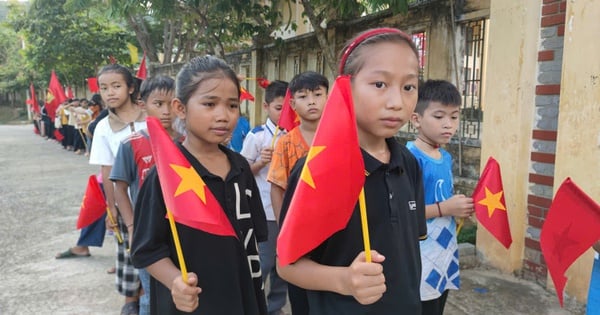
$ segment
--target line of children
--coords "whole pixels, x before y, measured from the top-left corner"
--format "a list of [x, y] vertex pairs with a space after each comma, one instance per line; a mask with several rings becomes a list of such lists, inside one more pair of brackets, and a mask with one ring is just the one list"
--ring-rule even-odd
[[429, 80], [419, 87], [419, 98], [415, 111], [412, 116], [412, 121], [418, 132], [416, 140], [407, 143], [407, 148], [411, 151], [418, 161], [423, 173], [423, 181], [425, 189], [425, 198], [428, 238], [420, 243], [422, 267], [421, 288], [422, 314], [442, 314], [448, 294], [448, 290], [458, 290], [460, 285], [459, 276], [459, 262], [455, 217], [465, 218], [471, 215], [474, 211], [472, 198], [459, 194], [454, 194], [452, 167], [452, 158], [450, 154], [439, 146], [448, 143], [458, 128], [461, 100], [460, 92], [450, 82], [441, 80]]
[[186, 138], [178, 147], [221, 205], [237, 234], [237, 238], [214, 235], [176, 223], [188, 271], [188, 283], [183, 281], [171, 234], [156, 168], [151, 169], [143, 184], [135, 207], [133, 239], [131, 250], [134, 265], [138, 268], [147, 268], [151, 275], [151, 308], [153, 314], [180, 314], [187, 312], [194, 314], [267, 314], [258, 254], [257, 243], [267, 240], [267, 226], [258, 188], [248, 162], [240, 155], [221, 145], [233, 130], [240, 115], [239, 106], [240, 87], [236, 74], [223, 60], [210, 56], [194, 58], [183, 66], [176, 78], [176, 94], [172, 104], [175, 113], [185, 126]]
[[287, 82], [276, 80], [265, 88], [265, 99], [263, 107], [267, 114], [267, 119], [264, 124], [256, 127], [246, 136], [240, 153], [247, 159], [260, 191], [262, 201], [266, 216], [268, 232], [268, 240], [258, 244], [262, 276], [264, 284], [270, 278], [270, 288], [267, 298], [268, 314], [280, 314], [287, 300], [287, 284], [278, 275], [275, 268], [276, 250], [276, 241], [279, 229], [271, 203], [270, 191], [272, 185], [266, 180], [273, 152], [273, 144], [284, 135], [285, 131], [276, 130], [288, 86]]
[[[426, 237], [425, 210], [421, 172], [418, 163], [409, 151], [394, 138], [399, 129], [408, 121], [416, 105], [419, 76], [417, 51], [410, 37], [397, 29], [375, 29], [359, 34], [346, 45], [340, 66], [341, 75], [350, 75], [352, 79], [352, 90], [358, 135], [367, 174], [364, 186], [368, 212], [368, 219], [372, 250], [372, 262], [366, 262], [361, 231], [359, 211], [357, 206], [346, 228], [336, 233], [306, 256], [287, 266], [278, 266], [281, 277], [294, 284], [307, 290], [308, 314], [418, 314], [422, 311], [419, 290], [421, 270], [419, 239]], [[301, 159], [292, 171], [281, 210], [281, 223], [285, 218], [292, 193], [298, 181], [302, 164]]]
[[[133, 207], [137, 199], [138, 192], [148, 172], [155, 162], [153, 158], [148, 131], [144, 129], [130, 134], [120, 145], [110, 176], [115, 185], [115, 200], [118, 206], [119, 214], [119, 227], [126, 245], [130, 244], [133, 236], [134, 220]], [[163, 126], [175, 139], [178, 135], [172, 128], [173, 116], [170, 105], [174, 91], [174, 80], [165, 76], [156, 76], [143, 81], [140, 90], [140, 99], [139, 106], [146, 111], [147, 116], [159, 118]], [[121, 313], [146, 315], [150, 314], [149, 296], [150, 292], [150, 276], [145, 269], [138, 269], [137, 273], [143, 289], [142, 293], [139, 284], [136, 280], [134, 269], [127, 247], [120, 247], [120, 249], [116, 267], [132, 277], [125, 277], [130, 284], [125, 292], [126, 302]], [[140, 297], [138, 306], [137, 297]]]

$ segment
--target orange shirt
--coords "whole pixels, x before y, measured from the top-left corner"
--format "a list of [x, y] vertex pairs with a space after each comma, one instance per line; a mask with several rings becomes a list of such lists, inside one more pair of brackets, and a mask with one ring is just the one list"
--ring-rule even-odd
[[277, 185], [285, 190], [287, 187], [288, 178], [297, 160], [305, 156], [310, 148], [304, 139], [298, 127], [296, 127], [288, 133], [280, 138], [277, 143], [272, 156], [271, 165], [268, 173], [267, 180], [273, 184]]

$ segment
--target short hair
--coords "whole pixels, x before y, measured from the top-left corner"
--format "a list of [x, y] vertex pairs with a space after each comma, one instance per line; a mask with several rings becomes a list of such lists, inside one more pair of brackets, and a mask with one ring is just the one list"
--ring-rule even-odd
[[313, 71], [307, 71], [302, 73], [298, 74], [290, 81], [289, 86], [290, 91], [292, 95], [297, 92], [304, 89], [311, 91], [315, 90], [319, 87], [324, 87], [327, 92], [329, 88], [329, 82], [327, 78], [321, 74]]
[[270, 83], [265, 90], [265, 103], [270, 104], [275, 98], [280, 97], [285, 97], [286, 92], [289, 84], [287, 82], [279, 80], [275, 80]]
[[193, 94], [204, 81], [217, 78], [228, 79], [234, 83], [238, 91], [238, 99], [240, 94], [240, 84], [236, 74], [223, 60], [213, 56], [208, 55], [201, 57], [196, 57], [187, 62], [178, 73], [176, 79], [176, 87], [175, 96], [180, 100], [182, 104], [186, 105]]
[[422, 115], [431, 102], [439, 102], [444, 105], [448, 106], [457, 107], [461, 106], [461, 95], [457, 88], [451, 83], [445, 80], [429, 80], [419, 86], [418, 97], [418, 102], [414, 111]]
[[146, 102], [149, 96], [152, 92], [156, 90], [163, 91], [167, 93], [175, 90], [175, 81], [170, 77], [163, 75], [157, 75], [157, 76], [149, 78], [143, 81], [140, 88], [140, 96], [143, 101]]

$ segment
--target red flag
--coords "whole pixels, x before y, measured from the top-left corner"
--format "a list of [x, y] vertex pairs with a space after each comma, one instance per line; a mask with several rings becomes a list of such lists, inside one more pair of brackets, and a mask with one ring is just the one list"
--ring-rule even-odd
[[249, 101], [253, 101], [255, 100], [254, 96], [250, 93], [244, 88], [240, 86], [240, 101], [249, 100]]
[[256, 79], [256, 80], [258, 84], [261, 88], [265, 89], [270, 85], [270, 81], [269, 80], [265, 78], [260, 77]]
[[116, 64], [117, 62], [116, 58], [114, 56], [110, 55], [109, 58], [109, 62], [112, 64]]
[[96, 175], [91, 175], [89, 178], [85, 194], [84, 194], [77, 222], [77, 230], [88, 226], [100, 218], [105, 213], [107, 205], [104, 196], [97, 180]]
[[336, 80], [328, 100], [301, 173], [300, 179], [293, 196], [277, 242], [277, 252], [281, 264], [286, 265], [294, 262], [320, 244], [337, 231], [345, 228], [353, 212], [365, 180], [364, 165], [357, 135], [356, 123], [349, 76], [340, 76]]
[[279, 127], [289, 131], [291, 130], [300, 124], [300, 119], [296, 112], [292, 109], [291, 104], [291, 93], [289, 89], [288, 89], [285, 96], [279, 120], [277, 124]]
[[87, 79], [87, 81], [88, 87], [91, 93], [97, 93], [99, 90], [97, 79], [96, 77], [91, 77]]
[[51, 74], [50, 82], [49, 83], [47, 96], [46, 103], [46, 111], [51, 120], [54, 121], [57, 107], [67, 99], [63, 87], [59, 81], [54, 70], [53, 70]]
[[61, 132], [57, 129], [54, 129], [54, 130], [53, 134], [55, 139], [58, 141], [62, 141], [64, 138], [64, 137]]
[[564, 275], [571, 264], [597, 241], [600, 240], [600, 205], [584, 193], [571, 179], [567, 178], [560, 186], [551, 205], [541, 231], [540, 242], [542, 252], [552, 278], [561, 307], [563, 306], [563, 292], [567, 279]]
[[509, 248], [512, 242], [507, 213], [500, 168], [498, 163], [492, 156], [488, 160], [477, 185], [474, 190], [472, 197], [474, 201], [476, 216], [480, 224], [484, 226], [504, 247]]
[[155, 159], [163, 195], [167, 209], [172, 213], [176, 222], [212, 234], [224, 236], [237, 236], [226, 214], [217, 200], [208, 188], [205, 183], [174, 143], [157, 118], [148, 116], [147, 121], [148, 132], [150, 136], [153, 155]]
[[67, 98], [71, 98], [70, 99], [74, 98], [74, 94], [72, 90], [71, 86], [67, 86], [67, 92], [66, 94]]
[[30, 86], [30, 91], [31, 97], [28, 101], [27, 99], [27, 103], [31, 105], [31, 111], [35, 113], [40, 114], [41, 113], [38, 101], [36, 95], [33, 83], [31, 83]]
[[142, 80], [145, 80], [147, 77], [146, 57], [146, 55], [145, 51], [140, 65], [140, 66], [136, 75], [136, 77]]

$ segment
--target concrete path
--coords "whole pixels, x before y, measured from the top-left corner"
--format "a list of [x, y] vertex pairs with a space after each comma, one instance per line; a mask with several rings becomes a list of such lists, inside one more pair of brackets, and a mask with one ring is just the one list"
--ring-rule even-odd
[[[79, 235], [75, 225], [81, 201], [89, 175], [97, 171], [97, 167], [88, 165], [86, 157], [68, 152], [54, 142], [44, 140], [33, 133], [32, 125], [0, 126], [0, 262], [0, 314], [118, 314], [123, 300], [114, 287], [114, 275], [109, 275], [104, 271], [115, 263], [115, 244], [112, 237], [107, 237], [103, 248], [91, 248], [92, 257], [56, 260], [53, 255], [74, 245]], [[545, 315], [584, 314], [584, 307], [567, 300], [566, 309], [560, 309], [554, 292], [550, 292], [535, 284], [477, 266], [477, 268], [462, 270], [462, 290], [450, 294], [446, 310], [446, 315], [499, 314], [526, 314]]]

